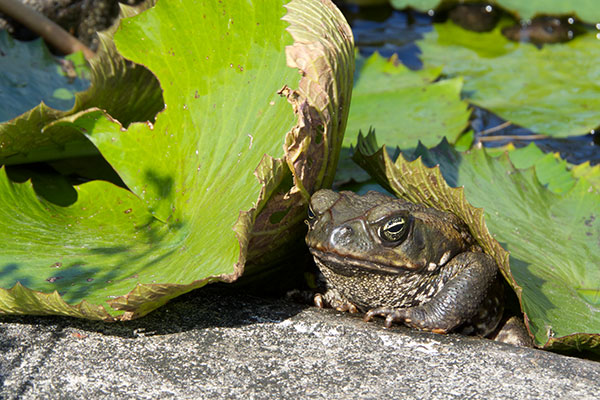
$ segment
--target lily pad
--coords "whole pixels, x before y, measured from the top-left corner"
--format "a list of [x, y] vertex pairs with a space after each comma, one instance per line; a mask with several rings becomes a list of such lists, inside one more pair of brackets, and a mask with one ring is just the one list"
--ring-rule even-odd
[[[595, 192], [600, 192], [600, 165], [592, 165], [588, 162], [576, 165], [569, 164], [561, 158], [559, 153], [544, 153], [534, 142], [522, 148], [515, 148], [513, 144], [509, 144], [503, 147], [487, 148], [487, 153], [495, 158], [506, 152], [514, 166], [519, 169], [525, 169], [535, 166], [536, 175], [539, 182], [550, 190], [556, 193], [561, 193], [572, 188], [579, 178], [585, 178]], [[469, 150], [469, 146], [462, 151]]]
[[75, 102], [75, 93], [85, 90], [89, 86], [89, 82], [86, 78], [88, 72], [81, 53], [62, 58], [54, 57], [49, 51], [41, 39], [25, 42], [15, 40], [5, 31], [0, 31], [0, 87], [0, 122], [9, 120], [31, 109], [42, 101], [50, 107], [61, 110], [69, 110]]
[[428, 146], [438, 143], [444, 136], [454, 140], [468, 125], [470, 113], [467, 108], [467, 103], [460, 98], [463, 82], [461, 78], [449, 79], [438, 81], [442, 68], [436, 67], [415, 71], [408, 69], [394, 56], [388, 60], [375, 53], [365, 60], [357, 60], [359, 67], [356, 75], [347, 127], [348, 133], [344, 138], [344, 146], [348, 147], [355, 142], [359, 131], [367, 132], [371, 128], [375, 129], [379, 138], [390, 146], [398, 146], [402, 148], [415, 147], [419, 141]]
[[444, 73], [451, 77], [464, 77], [464, 92], [470, 102], [493, 112], [506, 120], [527, 128], [536, 133], [560, 137], [585, 134], [600, 124], [600, 87], [589, 82], [596, 82], [600, 77], [600, 48], [596, 36], [588, 32], [566, 43], [550, 45], [539, 48], [532, 44], [512, 42], [505, 38], [498, 28], [488, 33], [477, 33], [465, 30], [450, 22], [435, 25], [418, 44], [422, 51], [422, 59], [426, 67], [444, 67]]
[[[52, 128], [51, 122], [70, 115], [95, 107], [105, 111], [126, 126], [135, 121], [143, 122], [148, 120], [153, 121], [155, 116], [164, 106], [160, 85], [153, 74], [146, 68], [126, 60], [117, 52], [113, 39], [114, 27], [99, 34], [100, 46], [96, 56], [90, 60], [91, 86], [86, 90], [75, 94], [75, 103], [70, 110], [58, 110], [43, 103], [39, 104], [40, 97], [36, 95], [25, 101], [23, 106], [16, 106], [23, 110], [25, 106], [37, 105], [38, 106], [5, 123], [0, 124], [0, 164], [12, 165], [66, 159], [73, 159], [77, 157], [100, 157], [98, 150], [77, 130], [63, 126], [59, 129]], [[149, 6], [150, 1], [137, 8], [122, 7], [124, 14], [132, 16]], [[31, 62], [38, 64], [43, 61], [39, 57]], [[86, 160], [82, 160], [80, 168], [85, 168]], [[23, 67], [20, 73], [29, 69]]]
[[[234, 281], [242, 272], [256, 215], [270, 209], [268, 199], [276, 193], [313, 191], [333, 178], [328, 166], [336, 163], [346, 116], [333, 106], [348, 101], [352, 76], [353, 46], [351, 34], [341, 14], [333, 5], [315, 0], [289, 2], [286, 20], [283, 0], [276, 4], [239, 2], [199, 4], [190, 0], [172, 4], [162, 0], [153, 8], [123, 22], [115, 37], [119, 52], [132, 61], [146, 66], [156, 75], [164, 91], [165, 110], [157, 115], [155, 123], [133, 122], [126, 127], [103, 110], [92, 108], [50, 122], [46, 129], [58, 132], [65, 128], [86, 135], [117, 172], [130, 191], [99, 180], [77, 186], [77, 201], [63, 207], [37, 196], [31, 181], [16, 184], [0, 169], [0, 296], [0, 313], [64, 314], [96, 319], [129, 319], [144, 315], [174, 297], [213, 281]], [[306, 172], [306, 156], [314, 157], [315, 170]], [[284, 179], [291, 171], [292, 179]]]
[[417, 71], [412, 71], [399, 62], [396, 56], [386, 59], [375, 53], [369, 57], [357, 59], [357, 68], [346, 134], [344, 138], [341, 163], [336, 179], [343, 181], [351, 178], [357, 181], [366, 180], [365, 176], [355, 169], [349, 160], [350, 154], [349, 148], [356, 140], [360, 131], [365, 132], [372, 128], [376, 130], [379, 138], [389, 145], [404, 148], [416, 147], [419, 141], [428, 145], [437, 144], [444, 136], [452, 140], [458, 137], [468, 124], [470, 112], [467, 108], [467, 102], [460, 98], [463, 82], [461, 78], [448, 79], [439, 81], [441, 67], [427, 68]]
[[587, 162], [573, 166], [571, 172], [575, 178], [584, 178], [594, 187], [597, 192], [600, 192], [600, 163], [593, 166], [588, 162]]
[[532, 142], [528, 146], [518, 149], [508, 149], [508, 153], [511, 161], [516, 168], [521, 169], [529, 168], [535, 166], [536, 175], [540, 183], [546, 186], [551, 192], [560, 193], [568, 191], [576, 184], [577, 180], [569, 169], [566, 161], [560, 158], [560, 155], [556, 153], [545, 153]]
[[[452, 149], [445, 141], [431, 150], [421, 146], [406, 159], [402, 155], [393, 163], [384, 149], [378, 149], [372, 135], [367, 140], [359, 139], [356, 158], [381, 183], [389, 187], [399, 196], [457, 214], [464, 219], [483, 248], [496, 259], [504, 275], [519, 296], [528, 327], [538, 345], [550, 349], [590, 350], [600, 352], [600, 315], [598, 306], [600, 274], [597, 267], [600, 263], [598, 248], [600, 237], [600, 195], [585, 178], [579, 178], [573, 186], [559, 194], [550, 191], [540, 184], [536, 176], [539, 166], [522, 169], [515, 168], [507, 154], [492, 158], [483, 148], [460, 154]], [[488, 227], [495, 240], [487, 233]]]

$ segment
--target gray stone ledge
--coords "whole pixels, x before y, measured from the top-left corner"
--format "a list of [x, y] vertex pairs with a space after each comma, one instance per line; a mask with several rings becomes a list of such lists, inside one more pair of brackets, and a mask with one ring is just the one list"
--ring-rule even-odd
[[182, 297], [144, 318], [126, 323], [110, 324], [57, 317], [0, 317], [0, 399], [88, 398], [92, 399], [242, 398], [247, 399], [312, 398], [316, 399], [384, 399], [597, 399], [600, 392], [600, 363], [458, 335], [437, 335], [398, 327], [383, 329], [381, 321], [365, 324], [359, 317], [311, 308], [277, 299], [267, 299], [224, 292], [222, 288], [210, 287]]

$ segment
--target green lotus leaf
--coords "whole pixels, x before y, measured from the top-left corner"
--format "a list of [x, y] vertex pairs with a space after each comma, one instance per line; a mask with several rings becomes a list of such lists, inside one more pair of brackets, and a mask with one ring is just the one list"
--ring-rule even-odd
[[0, 85], [0, 121], [7, 121], [31, 109], [42, 101], [47, 105], [56, 109], [67, 110], [73, 106], [76, 92], [80, 92], [88, 87], [90, 81], [86, 79], [88, 72], [81, 53], [71, 55], [63, 59], [54, 57], [49, 51], [41, 39], [28, 42], [15, 41], [6, 31], [0, 31]]
[[[531, 0], [527, 1], [517, 0], [491, 0], [486, 3], [499, 6], [508, 12], [522, 19], [530, 19], [538, 15], [571, 16], [576, 16], [579, 20], [589, 23], [597, 23], [600, 19], [600, 10], [595, 0], [574, 0], [566, 2], [561, 0]], [[425, 12], [429, 10], [438, 8], [440, 6], [447, 7], [465, 2], [464, 0], [390, 0], [390, 2], [395, 8], [402, 9], [409, 7]], [[471, 0], [470, 2], [480, 2], [477, 0]]]
[[519, 296], [527, 325], [537, 344], [550, 349], [590, 350], [600, 352], [600, 314], [598, 310], [600, 295], [600, 281], [598, 244], [600, 237], [600, 193], [583, 177], [578, 178], [571, 188], [555, 194], [540, 184], [536, 176], [544, 165], [520, 169], [514, 167], [507, 153], [493, 158], [483, 149], [475, 149], [461, 154], [452, 149], [445, 141], [433, 149], [422, 147], [392, 162], [385, 149], [378, 149], [372, 135], [365, 140], [359, 137], [356, 158], [379, 181], [401, 197], [452, 212], [463, 218], [485, 251], [496, 259], [504, 275]]
[[[69, 159], [84, 157], [78, 165], [82, 169], [90, 162], [86, 157], [100, 158], [97, 149], [77, 130], [64, 126], [59, 129], [52, 128], [51, 124], [58, 119], [92, 108], [101, 108], [126, 126], [135, 121], [152, 121], [157, 112], [164, 107], [160, 85], [152, 73], [144, 67], [125, 60], [116, 50], [112, 36], [116, 28], [112, 28], [99, 34], [100, 45], [97, 56], [89, 61], [91, 83], [88, 89], [82, 92], [75, 93], [75, 97], [67, 104], [73, 108], [57, 110], [55, 104], [44, 99], [39, 88], [44, 88], [43, 84], [36, 86], [26, 99], [18, 97], [3, 102], [24, 111], [33, 106], [37, 106], [5, 123], [0, 123], [0, 164], [9, 165]], [[10, 57], [16, 59], [19, 66], [18, 74], [26, 76], [30, 75], [37, 76], [39, 72], [36, 66], [44, 61], [43, 57], [48, 51], [40, 40], [37, 46], [43, 49], [32, 61], [16, 52]], [[125, 14], [130, 16], [135, 15], [150, 4], [145, 4], [140, 8], [122, 7]], [[49, 82], [57, 79], [47, 76]], [[15, 48], [20, 48], [28, 44], [20, 44]], [[56, 62], [52, 61], [52, 65], [57, 66]], [[24, 70], [32, 73], [23, 74]], [[23, 65], [26, 61], [31, 64]], [[40, 104], [41, 99], [46, 102]]]
[[[123, 58], [116, 48], [113, 37], [118, 24], [103, 32], [99, 32], [100, 46], [96, 56], [89, 61], [92, 72], [90, 89], [76, 96], [76, 103], [69, 115], [95, 107], [103, 110], [126, 127], [133, 122], [154, 121], [155, 115], [164, 108], [164, 104], [162, 92], [160, 85], [154, 74], [143, 66], [132, 62]], [[156, 1], [148, 0], [135, 7], [121, 6], [121, 18], [132, 17], [149, 8]]]
[[600, 191], [600, 163], [594, 166], [590, 165], [590, 161], [573, 166], [571, 170], [572, 173], [575, 178], [584, 178], [594, 187], [596, 191]]
[[577, 180], [570, 170], [566, 161], [562, 159], [558, 153], [545, 153], [532, 142], [527, 146], [522, 148], [516, 149], [509, 147], [507, 150], [511, 161], [516, 168], [521, 169], [525, 169], [535, 166], [536, 175], [540, 183], [555, 193], [561, 193], [569, 190], [576, 184]]
[[463, 83], [461, 78], [449, 79], [438, 81], [442, 67], [426, 68], [419, 71], [412, 71], [399, 62], [395, 56], [388, 60], [375, 53], [367, 59], [356, 61], [360, 66], [357, 71], [348, 121], [348, 135], [345, 135], [343, 144], [347, 147], [356, 142], [359, 131], [367, 132], [371, 128], [376, 129], [379, 139], [391, 146], [398, 146], [402, 148], [415, 147], [419, 141], [428, 146], [436, 144], [444, 137], [455, 140], [468, 124], [470, 113], [467, 109], [467, 103], [459, 98]]
[[[309, 192], [331, 182], [345, 124], [352, 79], [353, 47], [351, 32], [340, 12], [330, 3], [316, 0], [253, 4], [242, 0], [228, 4], [159, 1], [154, 8], [123, 21], [114, 38], [121, 55], [152, 70], [163, 89], [165, 108], [153, 122], [131, 122], [127, 127], [100, 108], [91, 108], [56, 119], [46, 126], [45, 131], [59, 132], [66, 130], [86, 136], [116, 171], [129, 190], [104, 181], [93, 181], [75, 187], [76, 201], [59, 206], [40, 194], [56, 181], [35, 171], [25, 183], [10, 179], [4, 166], [0, 173], [0, 313], [64, 314], [97, 319], [129, 319], [144, 315], [174, 297], [213, 281], [233, 281], [242, 273], [255, 220], [264, 214], [274, 230], [279, 227], [270, 204], [277, 195], [287, 198], [300, 194], [293, 204], [305, 207]], [[294, 216], [286, 225], [293, 232], [303, 222]]]
[[426, 34], [418, 44], [422, 51], [422, 59], [426, 67], [443, 66], [445, 75], [465, 77], [464, 91], [470, 102], [487, 109], [513, 123], [527, 128], [537, 133], [560, 137], [585, 134], [600, 124], [600, 114], [596, 111], [600, 106], [600, 87], [594, 83], [600, 76], [600, 48], [597, 37], [590, 33], [584, 34], [567, 43], [544, 46], [540, 49], [533, 44], [512, 42], [505, 38], [498, 28], [489, 33], [476, 33], [462, 29], [451, 22], [434, 25], [434, 30]]
[[286, 5], [288, 12], [283, 19], [291, 23], [288, 29], [296, 43], [286, 49], [288, 66], [301, 70], [302, 78], [295, 92], [284, 86], [281, 92], [288, 99], [298, 117], [298, 123], [286, 136], [284, 147], [286, 165], [276, 166], [275, 170], [281, 173], [273, 180], [272, 195], [265, 195], [269, 200], [258, 215], [251, 234], [247, 269], [254, 273], [298, 250], [297, 244], [305, 234], [304, 220], [309, 195], [321, 187], [330, 187], [334, 179], [347, 120], [354, 73], [354, 44], [351, 30], [340, 11], [332, 3], [315, 1], [307, 2], [294, 1]]
[[[559, 153], [545, 153], [533, 143], [521, 148], [516, 148], [511, 142], [508, 145], [499, 147], [487, 148], [487, 153], [494, 157], [498, 157], [506, 152], [514, 166], [519, 169], [523, 169], [535, 167], [536, 175], [539, 182], [550, 190], [556, 193], [561, 193], [572, 188], [579, 178], [585, 178], [592, 186], [594, 190], [600, 190], [600, 165], [591, 166], [589, 161], [581, 164], [575, 165], [570, 164], [561, 158]], [[469, 146], [461, 151], [466, 151], [471, 147]]]
[[459, 98], [463, 84], [461, 78], [449, 79], [438, 81], [442, 67], [428, 68], [417, 71], [412, 71], [399, 62], [396, 56], [386, 59], [375, 53], [368, 58], [357, 58], [357, 70], [348, 120], [347, 131], [344, 138], [341, 164], [338, 170], [337, 180], [344, 181], [351, 178], [357, 181], [365, 180], [367, 176], [354, 168], [350, 160], [350, 146], [356, 142], [359, 131], [366, 132], [372, 128], [376, 130], [379, 138], [389, 145], [404, 148], [416, 147], [419, 141], [429, 146], [438, 143], [444, 136], [452, 140], [456, 139], [468, 124], [470, 112], [467, 108], [467, 103]]

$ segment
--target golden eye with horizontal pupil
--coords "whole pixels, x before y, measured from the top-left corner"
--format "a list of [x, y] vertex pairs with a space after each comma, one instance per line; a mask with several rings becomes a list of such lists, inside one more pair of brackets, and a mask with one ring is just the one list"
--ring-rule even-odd
[[397, 242], [403, 239], [408, 229], [409, 224], [407, 218], [401, 216], [397, 216], [392, 218], [387, 221], [379, 228], [378, 232], [381, 239], [388, 242]]

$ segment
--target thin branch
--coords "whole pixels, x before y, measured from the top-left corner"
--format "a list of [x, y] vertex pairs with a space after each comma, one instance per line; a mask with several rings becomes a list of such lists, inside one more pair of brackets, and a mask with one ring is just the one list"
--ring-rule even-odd
[[481, 135], [486, 135], [500, 130], [513, 124], [509, 121], [505, 121], [505, 122], [494, 127], [487, 129], [484, 130], [478, 133]]
[[524, 140], [531, 140], [546, 139], [550, 138], [546, 135], [499, 135], [495, 136], [490, 136], [480, 137], [477, 139], [481, 142], [486, 142], [500, 140], [517, 140], [515, 141]]
[[94, 57], [95, 53], [81, 42], [63, 29], [58, 25], [41, 14], [16, 0], [0, 0], [0, 12], [18, 21], [29, 29], [41, 36], [45, 40], [64, 54], [69, 54], [78, 51], [82, 51], [86, 59], [90, 59]]

